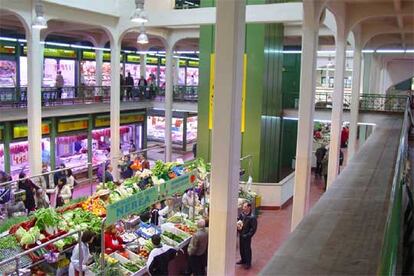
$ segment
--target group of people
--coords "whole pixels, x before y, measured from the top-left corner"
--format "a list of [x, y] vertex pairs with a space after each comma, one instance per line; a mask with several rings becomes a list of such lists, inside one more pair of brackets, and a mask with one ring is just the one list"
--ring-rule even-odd
[[[26, 175], [23, 171], [19, 175], [18, 188], [24, 191], [25, 195], [23, 203], [28, 213], [40, 208], [59, 207], [69, 202], [72, 197], [73, 191], [76, 184], [75, 178], [71, 169], [65, 169], [65, 165], [61, 164], [58, 169], [60, 169], [53, 176], [50, 174], [41, 176], [32, 180], [26, 177]], [[47, 172], [47, 170], [44, 164], [43, 172]]]
[[[323, 144], [315, 151], [316, 163], [315, 175], [320, 176], [324, 178], [324, 189], [326, 192], [326, 188], [328, 181], [328, 174], [329, 152], [329, 148], [327, 145]], [[342, 149], [347, 147], [348, 145], [349, 134], [349, 130], [348, 126], [346, 126], [342, 128], [341, 137], [341, 148], [339, 151], [339, 164], [340, 168], [343, 165], [344, 161], [344, 153]]]
[[[156, 94], [156, 82], [155, 75], [151, 74], [147, 81], [144, 76], [141, 76], [139, 80], [138, 79], [138, 84], [139, 98], [142, 99], [142, 98], [151, 99], [155, 98]], [[126, 93], [125, 98], [126, 96], [126, 100], [130, 100], [134, 98], [133, 91], [135, 84], [134, 78], [132, 76], [130, 72], [128, 72], [126, 77], [124, 77], [121, 73], [120, 77], [121, 95], [121, 101], [123, 97], [122, 92]]]

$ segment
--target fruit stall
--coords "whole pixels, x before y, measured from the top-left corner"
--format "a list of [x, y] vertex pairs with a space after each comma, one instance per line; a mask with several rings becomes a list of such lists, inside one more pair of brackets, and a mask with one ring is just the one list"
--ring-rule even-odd
[[[181, 212], [179, 204], [182, 194], [190, 188], [194, 188], [202, 182], [207, 175], [207, 165], [201, 160], [197, 160], [185, 165], [177, 163], [165, 163], [158, 161], [153, 169], [137, 173], [134, 177], [125, 180], [122, 184], [109, 182], [101, 185], [97, 188], [96, 194], [84, 200], [56, 209], [51, 208], [38, 210], [28, 217], [24, 218], [13, 218], [11, 222], [5, 222], [0, 226], [0, 231], [5, 231], [0, 236], [0, 275], [10, 275], [18, 271], [18, 275], [56, 275], [68, 268], [71, 250], [79, 241], [80, 234], [86, 230], [90, 230], [103, 240], [103, 231], [107, 225], [115, 225], [124, 242], [125, 248], [108, 254], [101, 242], [95, 249], [90, 249], [94, 256], [87, 275], [102, 275], [103, 270], [111, 275], [143, 275], [146, 271], [146, 264], [149, 254], [153, 248], [150, 238], [155, 234], [160, 234], [163, 243], [179, 249], [185, 249], [189, 242], [192, 235], [196, 230], [195, 220], [202, 217], [204, 206], [197, 206], [197, 212], [193, 211], [193, 217]], [[149, 217], [143, 216], [154, 203], [161, 202], [167, 199], [176, 202], [173, 212], [159, 225], [149, 224]]]

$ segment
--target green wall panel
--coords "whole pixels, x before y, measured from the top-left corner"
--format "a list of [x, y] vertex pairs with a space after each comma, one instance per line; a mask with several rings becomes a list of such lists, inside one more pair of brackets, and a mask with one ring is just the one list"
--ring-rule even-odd
[[287, 174], [291, 172], [292, 161], [296, 156], [297, 137], [297, 133], [298, 121], [294, 120], [289, 120], [283, 119], [282, 124], [282, 141], [281, 164], [281, 178], [287, 177]]
[[295, 107], [295, 99], [298, 99], [299, 95], [300, 87], [300, 74], [301, 54], [283, 54], [283, 67], [282, 80], [283, 102], [283, 108], [291, 108]]

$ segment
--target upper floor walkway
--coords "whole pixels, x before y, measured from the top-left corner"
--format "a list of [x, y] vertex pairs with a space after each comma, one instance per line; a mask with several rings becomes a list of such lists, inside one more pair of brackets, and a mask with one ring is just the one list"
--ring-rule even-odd
[[260, 275], [394, 275], [400, 273], [403, 260], [402, 248], [403, 228], [403, 202], [405, 187], [408, 183], [406, 179], [408, 143], [408, 135], [412, 122], [411, 116], [407, 109], [406, 115], [398, 114], [389, 114], [376, 117], [376, 128], [354, 157], [348, 161], [347, 165], [328, 190], [308, 213], [267, 265], [262, 271]]

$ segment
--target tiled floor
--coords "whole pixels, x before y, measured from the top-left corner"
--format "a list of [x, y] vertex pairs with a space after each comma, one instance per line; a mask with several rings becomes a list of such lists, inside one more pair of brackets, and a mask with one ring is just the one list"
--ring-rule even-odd
[[[261, 211], [258, 220], [258, 228], [252, 242], [252, 247], [253, 257], [251, 269], [246, 270], [239, 266], [236, 266], [236, 275], [241, 276], [250, 276], [257, 275], [263, 268], [282, 244], [287, 238], [290, 232], [291, 217], [292, 209], [292, 204], [289, 204], [285, 209], [273, 211]], [[323, 179], [321, 178], [312, 176], [310, 195], [310, 208], [319, 200], [323, 193]], [[237, 251], [237, 260], [239, 260], [239, 255]]]

